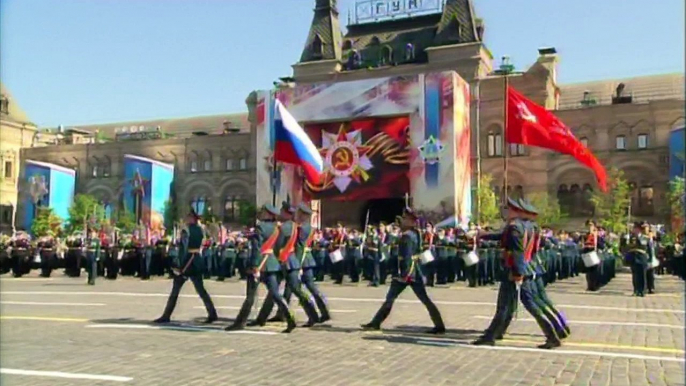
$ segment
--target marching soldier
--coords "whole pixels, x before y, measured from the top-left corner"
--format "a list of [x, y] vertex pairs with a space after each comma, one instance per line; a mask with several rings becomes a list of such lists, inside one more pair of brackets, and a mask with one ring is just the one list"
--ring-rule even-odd
[[440, 312], [427, 294], [423, 275], [419, 266], [419, 255], [421, 251], [421, 236], [416, 227], [418, 218], [411, 209], [407, 208], [401, 220], [403, 231], [399, 245], [399, 254], [400, 276], [392, 281], [384, 303], [370, 322], [361, 326], [365, 330], [379, 330], [383, 322], [390, 314], [395, 300], [409, 285], [417, 297], [426, 307], [435, 326], [427, 332], [431, 334], [445, 334], [445, 327]]
[[[284, 268], [286, 285], [285, 292], [283, 296], [287, 303], [291, 293], [295, 294], [298, 300], [308, 317], [308, 322], [302, 327], [312, 327], [319, 321], [319, 317], [317, 313], [314, 305], [302, 289], [300, 277], [301, 263], [295, 253], [299, 237], [299, 232], [297, 224], [293, 220], [293, 215], [295, 211], [288, 203], [284, 202], [282, 206], [281, 216], [282, 220], [279, 238], [277, 244], [278, 254], [278, 258]], [[266, 321], [274, 306], [274, 300], [270, 293], [267, 297], [258, 315], [256, 322]], [[277, 311], [277, 316], [269, 321], [281, 321], [281, 315]]]
[[204, 323], [212, 323], [218, 319], [217, 312], [211, 299], [204, 286], [203, 279], [203, 275], [204, 265], [201, 256], [201, 250], [204, 234], [203, 230], [198, 223], [199, 217], [191, 208], [187, 221], [188, 229], [187, 236], [182, 242], [182, 252], [186, 252], [180, 258], [180, 266], [174, 270], [175, 275], [173, 281], [173, 286], [166, 306], [162, 316], [154, 321], [154, 323], [168, 323], [175, 308], [179, 294], [186, 280], [190, 279], [193, 284], [196, 291], [204, 303], [208, 316]]
[[93, 230], [90, 232], [90, 236], [86, 242], [86, 255], [88, 278], [88, 285], [95, 285], [95, 281], [97, 276], [97, 264], [99, 257], [101, 245], [97, 232]]
[[550, 322], [544, 317], [534, 301], [532, 283], [533, 273], [529, 265], [535, 241], [535, 230], [532, 224], [525, 222], [523, 218], [525, 211], [515, 200], [508, 198], [507, 212], [503, 217], [507, 219], [508, 224], [503, 232], [480, 236], [483, 238], [495, 240], [500, 239], [505, 250], [505, 265], [507, 278], [503, 278], [499, 289], [496, 313], [491, 323], [480, 338], [473, 342], [474, 345], [494, 345], [496, 337], [503, 336], [508, 326], [508, 322], [516, 310], [519, 301], [518, 296], [526, 309], [534, 318], [546, 336], [546, 342], [538, 347], [545, 349], [550, 349], [561, 346], [561, 342]]
[[[234, 331], [244, 329], [251, 310], [256, 300], [259, 281], [264, 283], [268, 291], [268, 298], [277, 305], [280, 314], [285, 316], [287, 323], [287, 328], [282, 332], [290, 334], [296, 327], [295, 319], [279, 290], [278, 275], [281, 271], [281, 265], [276, 257], [275, 250], [280, 233], [281, 224], [276, 221], [279, 212], [273, 205], [264, 205], [259, 214], [259, 220], [255, 228], [255, 232], [251, 234], [249, 240], [252, 246], [252, 254], [246, 262], [247, 269], [246, 292], [246, 297], [236, 318], [232, 324], [225, 328], [226, 331]], [[251, 322], [249, 326], [264, 326], [266, 317], [264, 319]]]
[[631, 269], [633, 289], [633, 296], [643, 297], [645, 295], [646, 285], [646, 272], [650, 257], [649, 255], [650, 243], [649, 237], [643, 233], [643, 228], [641, 223], [637, 222], [634, 225], [634, 231], [629, 241], [628, 246], [627, 261], [630, 263]]

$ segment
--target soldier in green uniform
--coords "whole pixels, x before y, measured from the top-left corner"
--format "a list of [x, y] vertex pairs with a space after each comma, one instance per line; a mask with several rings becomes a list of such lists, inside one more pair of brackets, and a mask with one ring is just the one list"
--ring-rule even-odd
[[[285, 292], [283, 296], [287, 303], [291, 293], [295, 294], [300, 304], [308, 317], [308, 321], [303, 327], [313, 327], [319, 320], [319, 316], [313, 303], [303, 290], [300, 277], [300, 273], [302, 265], [300, 260], [296, 255], [296, 251], [299, 235], [299, 229], [298, 224], [293, 221], [293, 217], [295, 210], [289, 203], [284, 202], [282, 206], [281, 217], [281, 231], [277, 242], [278, 258], [282, 265], [285, 273], [285, 279], [286, 283]], [[255, 322], [264, 324], [272, 310], [274, 305], [274, 298], [268, 294]], [[277, 315], [269, 321], [281, 321], [283, 316], [277, 312]]]
[[191, 211], [187, 218], [188, 235], [186, 239], [182, 238], [182, 250], [180, 256], [179, 267], [173, 270], [174, 274], [173, 285], [168, 301], [162, 316], [154, 321], [154, 323], [168, 323], [175, 308], [179, 294], [185, 282], [190, 279], [193, 284], [196, 291], [205, 305], [208, 315], [204, 323], [212, 323], [218, 319], [217, 312], [211, 299], [204, 286], [203, 280], [204, 264], [201, 255], [201, 248], [203, 243], [204, 233], [198, 222], [199, 217], [191, 207]]
[[86, 257], [88, 264], [87, 268], [88, 272], [88, 285], [95, 285], [95, 280], [97, 276], [97, 262], [99, 257], [100, 251], [100, 240], [96, 231], [91, 231], [90, 236], [87, 241], [86, 248]]
[[437, 259], [436, 265], [437, 277], [437, 284], [442, 285], [447, 284], [451, 271], [451, 266], [449, 256], [449, 249], [451, 242], [446, 236], [446, 232], [444, 228], [440, 228], [437, 232], [437, 237], [435, 241], [435, 252]]
[[[282, 315], [286, 315], [287, 327], [283, 332], [288, 334], [295, 329], [296, 325], [295, 319], [279, 290], [279, 283], [278, 276], [282, 270], [281, 266], [275, 254], [279, 252], [275, 248], [281, 232], [281, 224], [276, 221], [279, 211], [273, 205], [266, 205], [261, 208], [258, 221], [253, 234], [249, 235], [249, 241], [251, 245], [251, 256], [246, 262], [246, 297], [240, 310], [234, 322], [225, 329], [229, 331], [244, 330], [251, 310], [256, 301], [258, 285], [261, 280], [268, 289], [268, 298], [275, 302]], [[265, 321], [259, 319], [248, 324], [252, 326], [265, 326]]]
[[638, 222], [634, 224], [634, 231], [629, 240], [628, 245], [627, 260], [630, 264], [632, 276], [633, 291], [633, 295], [641, 297], [645, 296], [646, 284], [646, 273], [649, 261], [650, 261], [649, 251], [650, 247], [650, 238], [643, 232], [643, 228], [641, 223]]
[[387, 231], [387, 227], [385, 223], [381, 222], [379, 225], [378, 234], [378, 238], [379, 260], [378, 284], [385, 285], [386, 280], [387, 276], [387, 270], [390, 253], [390, 249], [389, 240], [390, 236]]
[[431, 334], [445, 334], [445, 327], [439, 311], [426, 292], [425, 279], [420, 268], [419, 254], [421, 253], [421, 235], [416, 227], [418, 218], [413, 211], [407, 208], [401, 220], [403, 231], [399, 245], [399, 259], [400, 273], [399, 277], [393, 280], [388, 291], [385, 301], [370, 323], [360, 326], [364, 329], [371, 330], [379, 330], [383, 322], [390, 314], [395, 300], [409, 285], [417, 297], [426, 307], [435, 326], [427, 332]]
[[220, 250], [221, 255], [219, 261], [220, 259], [220, 265], [218, 273], [218, 281], [223, 281], [227, 278], [233, 277], [235, 272], [235, 263], [237, 256], [236, 243], [236, 239], [232, 236], [228, 236]]
[[494, 345], [496, 337], [500, 337], [504, 334], [520, 300], [529, 313], [533, 316], [546, 337], [546, 342], [538, 347], [545, 349], [550, 349], [561, 346], [561, 342], [549, 320], [546, 319], [534, 300], [533, 279], [534, 274], [531, 270], [530, 261], [536, 240], [534, 225], [523, 220], [525, 211], [516, 200], [509, 198], [507, 210], [502, 216], [507, 219], [508, 224], [502, 232], [480, 236], [480, 238], [495, 240], [500, 239], [506, 252], [504, 264], [506, 269], [507, 278], [503, 278], [499, 289], [496, 313], [491, 323], [482, 336], [472, 344], [479, 345]]

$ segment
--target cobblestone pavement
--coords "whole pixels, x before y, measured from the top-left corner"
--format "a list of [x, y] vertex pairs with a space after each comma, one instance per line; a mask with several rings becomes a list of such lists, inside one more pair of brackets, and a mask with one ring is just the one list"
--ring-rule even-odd
[[[148, 324], [162, 312], [172, 282], [162, 278], [144, 282], [129, 277], [112, 281], [99, 280], [96, 286], [85, 286], [85, 277], [75, 279], [56, 275], [46, 280], [33, 275], [18, 279], [3, 277], [1, 283], [0, 385], [280, 385], [615, 385], [684, 385], [685, 316], [683, 283], [671, 277], [657, 277], [657, 294], [641, 298], [630, 297], [631, 278], [623, 273], [598, 293], [584, 293], [583, 276], [552, 284], [547, 291], [572, 322], [573, 335], [562, 348], [551, 351], [535, 349], [544, 336], [523, 308], [505, 340], [496, 347], [474, 347], [467, 344], [486, 327], [494, 311], [496, 287], [469, 289], [463, 283], [429, 290], [445, 319], [450, 332], [441, 338], [422, 334], [422, 328], [430, 327], [429, 315], [409, 290], [402, 294], [382, 332], [363, 332], [357, 327], [370, 319], [385, 296], [386, 287], [373, 288], [362, 285], [320, 285], [329, 299], [334, 319], [327, 325], [310, 329], [299, 328], [290, 335], [280, 334], [283, 324], [249, 329], [244, 333], [226, 333], [221, 329], [235, 316], [243, 298], [244, 282], [205, 282], [222, 318], [219, 323], [207, 327], [200, 324], [205, 312], [190, 283], [185, 286], [171, 326], [159, 328]], [[303, 312], [297, 311], [301, 322], [306, 321]]]

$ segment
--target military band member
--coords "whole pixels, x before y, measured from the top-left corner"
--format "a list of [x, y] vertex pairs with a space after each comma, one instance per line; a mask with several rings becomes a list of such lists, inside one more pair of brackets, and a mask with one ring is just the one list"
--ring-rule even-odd
[[362, 236], [357, 229], [353, 229], [347, 240], [347, 244], [345, 259], [346, 272], [347, 272], [353, 284], [359, 282], [362, 263], [362, 242], [363, 244]]
[[546, 342], [537, 347], [547, 349], [559, 347], [561, 342], [550, 322], [545, 318], [535, 302], [532, 285], [533, 273], [530, 266], [531, 254], [533, 250], [535, 241], [535, 230], [532, 224], [524, 221], [523, 216], [525, 212], [518, 202], [508, 197], [508, 206], [503, 216], [507, 221], [507, 226], [502, 232], [479, 236], [482, 238], [494, 240], [501, 239], [502, 246], [505, 250], [505, 258], [504, 265], [506, 270], [507, 278], [503, 278], [499, 289], [496, 313], [491, 323], [480, 338], [472, 344], [479, 345], [494, 345], [496, 337], [500, 337], [504, 334], [520, 300], [529, 313], [533, 316], [546, 337]]
[[[581, 252], [582, 255], [590, 252], [597, 251], [598, 247], [598, 231], [595, 222], [589, 219], [586, 224], [589, 230], [584, 239], [583, 248]], [[590, 267], [584, 267], [588, 291], [596, 291], [600, 288], [599, 265], [597, 265]]]
[[409, 285], [418, 298], [426, 307], [435, 326], [427, 333], [436, 334], [445, 334], [445, 327], [440, 312], [427, 294], [423, 275], [420, 268], [419, 254], [421, 253], [421, 236], [416, 227], [418, 217], [408, 207], [402, 217], [401, 221], [403, 233], [400, 239], [398, 260], [400, 276], [392, 281], [384, 303], [369, 323], [362, 325], [362, 329], [377, 330], [381, 329], [381, 325], [391, 312], [394, 302]]
[[220, 264], [218, 274], [218, 281], [223, 281], [227, 278], [230, 278], [234, 276], [235, 267], [234, 266], [236, 259], [237, 255], [236, 250], [236, 241], [234, 236], [229, 236], [225, 241], [221, 249], [220, 254], [221, 252]]
[[198, 222], [199, 217], [192, 209], [187, 218], [188, 235], [186, 239], [182, 241], [184, 255], [181, 255], [180, 266], [174, 270], [173, 286], [166, 306], [162, 316], [154, 321], [156, 323], [168, 323], [175, 308], [179, 294], [186, 280], [190, 279], [194, 286], [196, 291], [204, 303], [208, 316], [204, 323], [212, 323], [218, 319], [217, 312], [211, 299], [204, 286], [203, 277], [204, 265], [201, 256], [201, 249], [204, 233]]
[[378, 246], [379, 250], [378, 259], [378, 275], [376, 272], [376, 265], [374, 273], [378, 278], [378, 284], [385, 285], [386, 280], [387, 276], [387, 269], [390, 252], [389, 238], [390, 238], [389, 234], [387, 231], [387, 227], [385, 223], [381, 222], [379, 225], [378, 234]]
[[56, 252], [56, 246], [52, 231], [49, 231], [47, 236], [41, 240], [38, 244], [41, 261], [41, 277], [50, 277], [52, 271], [55, 267], [57, 263]]
[[96, 231], [91, 231], [89, 237], [86, 242], [86, 255], [88, 279], [88, 285], [94, 285], [97, 275], [97, 263], [99, 258], [100, 250], [101, 245], [100, 240]]
[[[337, 227], [333, 234], [332, 241], [329, 245], [329, 256], [331, 256], [331, 253], [339, 249], [341, 253], [345, 255], [346, 253], [346, 247], [347, 237], [345, 229], [341, 223], [337, 223]], [[343, 278], [344, 277], [345, 257], [344, 260], [335, 263], [331, 262], [332, 275], [335, 281], [335, 284], [342, 284]]]
[[634, 231], [629, 240], [628, 247], [627, 260], [630, 264], [632, 277], [633, 291], [633, 296], [637, 296], [641, 297], [645, 296], [646, 284], [646, 273], [650, 258], [649, 252], [650, 248], [650, 238], [643, 232], [643, 228], [641, 223], [638, 222], [634, 224]]
[[[241, 330], [245, 328], [251, 310], [256, 300], [258, 285], [261, 280], [268, 289], [268, 296], [277, 306], [281, 315], [285, 316], [287, 323], [287, 328], [282, 332], [289, 333], [296, 328], [295, 318], [289, 309], [279, 290], [278, 276], [282, 269], [279, 261], [275, 254], [279, 252], [275, 249], [281, 232], [281, 224], [276, 220], [279, 212], [273, 205], [264, 205], [258, 214], [259, 218], [254, 231], [249, 238], [252, 254], [246, 262], [247, 279], [246, 284], [246, 297], [235, 321], [224, 330], [230, 331]], [[248, 324], [252, 326], [264, 326], [266, 321], [259, 319]]]
[[315, 260], [316, 265], [314, 269], [315, 281], [320, 282], [324, 280], [325, 267], [326, 263], [327, 254], [327, 250], [329, 243], [327, 239], [323, 235], [321, 230], [315, 230], [315, 238], [313, 242], [312, 254]]
[[447, 284], [452, 267], [451, 266], [451, 261], [449, 257], [449, 249], [451, 245], [451, 240], [446, 235], [445, 229], [441, 228], [438, 229], [435, 241], [436, 268], [437, 274], [437, 284]]

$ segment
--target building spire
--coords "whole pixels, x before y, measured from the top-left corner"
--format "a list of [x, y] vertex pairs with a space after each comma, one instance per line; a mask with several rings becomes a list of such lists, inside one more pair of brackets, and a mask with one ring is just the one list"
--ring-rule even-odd
[[313, 18], [308, 36], [301, 57], [300, 62], [309, 62], [321, 60], [341, 60], [341, 41], [342, 39], [339, 20], [339, 14], [336, 0], [316, 0]]
[[443, 14], [441, 20], [438, 25], [435, 41], [435, 46], [465, 43], [471, 43], [480, 41], [480, 37], [476, 27], [478, 23], [476, 19], [472, 0], [446, 0], [443, 10]]

